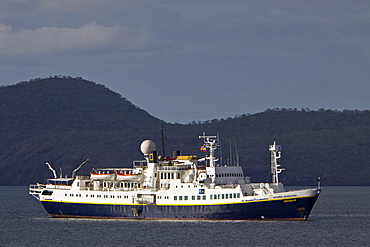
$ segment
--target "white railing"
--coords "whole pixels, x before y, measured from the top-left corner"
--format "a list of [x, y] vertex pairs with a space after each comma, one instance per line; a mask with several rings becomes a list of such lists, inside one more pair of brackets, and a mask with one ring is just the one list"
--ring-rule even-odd
[[45, 185], [41, 184], [33, 184], [29, 185], [29, 190], [30, 194], [37, 193], [41, 193], [42, 189], [46, 187]]

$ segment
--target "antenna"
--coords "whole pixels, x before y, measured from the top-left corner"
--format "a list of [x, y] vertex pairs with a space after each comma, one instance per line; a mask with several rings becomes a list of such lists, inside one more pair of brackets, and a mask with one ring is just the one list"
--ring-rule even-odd
[[231, 140], [229, 140], [229, 144], [230, 154], [230, 166], [233, 166], [233, 162], [232, 151], [232, 147]]
[[55, 171], [47, 161], [46, 164], [51, 171], [53, 172], [54, 178], [57, 178], [56, 172]]
[[77, 167], [72, 173], [72, 178], [76, 177], [75, 176], [75, 173], [84, 165], [88, 162], [89, 162], [89, 159], [87, 159]]
[[217, 141], [219, 144], [220, 153], [219, 151], [220, 155], [220, 163], [218, 164], [223, 165], [223, 157], [222, 148], [221, 141], [219, 137], [219, 135], [217, 132]]
[[161, 123], [161, 131], [162, 145], [163, 157], [167, 156], [165, 154], [166, 145], [165, 144], [166, 137], [164, 135], [164, 131], [165, 129], [163, 125], [163, 120]]
[[235, 152], [236, 154], [235, 153], [236, 157], [236, 165], [239, 166], [239, 157], [237, 148], [236, 139], [234, 135]]

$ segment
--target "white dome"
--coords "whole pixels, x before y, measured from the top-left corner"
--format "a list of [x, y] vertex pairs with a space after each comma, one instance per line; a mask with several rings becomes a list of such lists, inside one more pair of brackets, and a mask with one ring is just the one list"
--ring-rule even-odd
[[140, 148], [141, 152], [145, 155], [149, 154], [154, 151], [156, 151], [156, 144], [151, 140], [144, 140], [141, 144]]

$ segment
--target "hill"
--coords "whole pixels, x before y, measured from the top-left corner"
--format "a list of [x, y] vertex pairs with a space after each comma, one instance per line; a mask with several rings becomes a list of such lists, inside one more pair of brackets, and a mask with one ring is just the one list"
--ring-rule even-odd
[[242, 116], [237, 118], [184, 127], [197, 130], [199, 134], [205, 131], [209, 133], [219, 133], [223, 140], [225, 158], [227, 160], [230, 143], [234, 147], [234, 139], [237, 145], [240, 162], [247, 174], [251, 174], [253, 182], [266, 181], [269, 176], [269, 156], [268, 147], [275, 139], [283, 148], [281, 163], [286, 170], [281, 174], [281, 182], [292, 185], [302, 185], [315, 184], [317, 176], [321, 176], [323, 183], [327, 185], [369, 185], [368, 178], [370, 174], [369, 160], [370, 142], [370, 111], [346, 111], [342, 112], [322, 109], [318, 111], [275, 109], [248, 116]]
[[324, 185], [370, 185], [368, 178], [370, 174], [369, 162], [370, 158], [370, 111], [335, 111], [322, 109], [318, 111], [286, 109], [275, 109], [252, 115], [243, 115], [238, 117], [184, 125], [165, 123], [137, 107], [120, 95], [103, 86], [80, 78], [60, 77], [42, 78], [0, 88], [0, 175], [0, 185], [26, 185], [30, 183], [41, 182], [52, 175], [45, 164], [46, 160], [56, 168], [62, 167], [63, 174], [69, 174], [85, 159], [90, 158], [90, 163], [81, 170], [80, 174], [87, 173], [93, 167], [130, 167], [133, 160], [142, 158], [139, 148], [141, 141], [148, 138], [154, 140], [161, 151], [160, 125], [164, 123], [166, 139], [166, 154], [169, 155], [172, 150], [179, 150], [184, 154], [200, 154], [198, 148], [202, 142], [197, 137], [204, 132], [211, 134], [219, 133], [222, 143], [222, 156], [224, 162], [230, 162], [230, 150], [233, 157], [236, 152], [235, 146], [246, 174], [251, 176], [253, 182], [267, 181], [269, 174], [269, 157], [268, 146], [275, 140], [283, 146], [282, 166], [287, 170], [281, 174], [281, 181], [290, 185], [311, 185], [316, 183], [317, 176], [321, 176]]

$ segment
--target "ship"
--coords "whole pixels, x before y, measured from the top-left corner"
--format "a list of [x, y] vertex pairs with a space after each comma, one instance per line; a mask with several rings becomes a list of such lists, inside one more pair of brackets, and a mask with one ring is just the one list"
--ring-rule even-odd
[[249, 176], [245, 176], [239, 162], [227, 165], [223, 164], [219, 153], [220, 145], [219, 136], [209, 136], [204, 134], [198, 137], [204, 141], [200, 148], [202, 155], [180, 155], [180, 151], [174, 151], [171, 157], [158, 155], [156, 144], [151, 140], [145, 140], [141, 143], [140, 148], [144, 159], [133, 161], [132, 168], [107, 168], [93, 169], [89, 175], [77, 175], [77, 171], [89, 161], [87, 159], [73, 171], [71, 177], [58, 177], [55, 171], [50, 164], [46, 163], [55, 176], [44, 183], [30, 184], [28, 193], [41, 202], [46, 211], [54, 218], [104, 218], [127, 219], [188, 220], [307, 220], [314, 205], [322, 190], [319, 181], [315, 188], [307, 188], [292, 190], [285, 190], [283, 184], [279, 180], [279, 174], [284, 170], [279, 163], [281, 157], [282, 147], [274, 142], [269, 147], [271, 159], [271, 182], [252, 183]]

